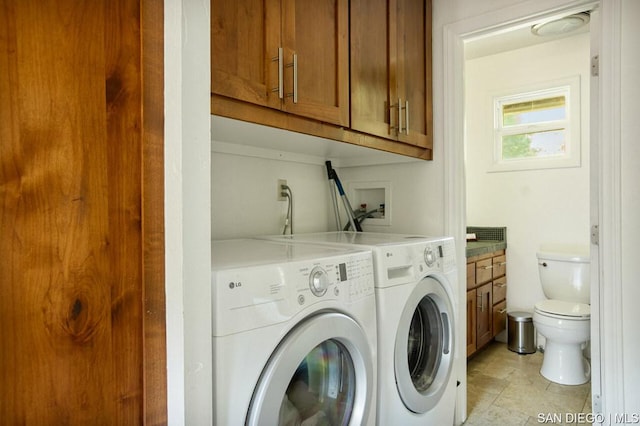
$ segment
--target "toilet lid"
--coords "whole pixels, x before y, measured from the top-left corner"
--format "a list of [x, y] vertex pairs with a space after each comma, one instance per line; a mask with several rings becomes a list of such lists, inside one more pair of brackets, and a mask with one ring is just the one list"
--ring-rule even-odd
[[535, 309], [541, 312], [575, 318], [590, 318], [590, 305], [579, 303], [556, 300], [544, 300], [535, 304]]

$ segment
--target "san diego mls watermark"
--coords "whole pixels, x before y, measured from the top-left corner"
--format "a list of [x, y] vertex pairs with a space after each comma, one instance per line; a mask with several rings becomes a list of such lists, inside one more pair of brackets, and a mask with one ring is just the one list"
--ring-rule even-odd
[[538, 413], [537, 419], [538, 423], [559, 424], [636, 424], [640, 423], [640, 413], [614, 413], [606, 415], [599, 413]]

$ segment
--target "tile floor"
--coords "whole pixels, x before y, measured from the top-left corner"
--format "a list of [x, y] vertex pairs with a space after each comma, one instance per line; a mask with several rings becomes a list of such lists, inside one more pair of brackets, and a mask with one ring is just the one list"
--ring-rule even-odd
[[577, 386], [560, 385], [546, 380], [539, 372], [543, 356], [539, 352], [528, 355], [520, 355], [508, 350], [506, 343], [492, 342], [489, 346], [468, 361], [468, 376], [467, 408], [468, 418], [464, 425], [536, 425], [544, 423], [558, 425], [584, 423], [579, 421], [579, 413], [591, 413], [590, 383]]

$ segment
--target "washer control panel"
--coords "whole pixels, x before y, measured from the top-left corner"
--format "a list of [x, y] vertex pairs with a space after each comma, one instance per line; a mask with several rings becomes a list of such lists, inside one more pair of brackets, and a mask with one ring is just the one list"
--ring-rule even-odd
[[329, 279], [326, 271], [322, 267], [318, 266], [311, 271], [309, 278], [309, 286], [311, 291], [314, 295], [318, 297], [322, 297], [326, 292], [329, 285]]
[[372, 255], [370, 251], [344, 251], [340, 255], [326, 256], [318, 259], [294, 261], [276, 264], [251, 266], [218, 271], [212, 277], [213, 325], [213, 334], [219, 336], [286, 321], [298, 313], [311, 307], [322, 310], [322, 303], [329, 309], [337, 307], [348, 309], [350, 305], [364, 299], [374, 297], [374, 275]]
[[336, 259], [329, 259], [317, 261], [311, 265], [302, 265], [293, 273], [300, 277], [300, 283], [308, 282], [308, 285], [298, 284], [295, 291], [307, 297], [309, 292], [316, 298], [330, 298], [350, 302], [373, 294], [374, 290], [373, 273], [373, 264], [370, 252], [361, 252], [365, 255], [353, 255]]

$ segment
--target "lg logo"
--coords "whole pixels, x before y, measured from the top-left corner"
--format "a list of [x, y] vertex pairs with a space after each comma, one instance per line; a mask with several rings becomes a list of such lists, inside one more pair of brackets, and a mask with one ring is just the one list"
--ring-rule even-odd
[[243, 286], [241, 282], [233, 283], [235, 282], [230, 282], [229, 284], [229, 288], [232, 289], [239, 287]]

